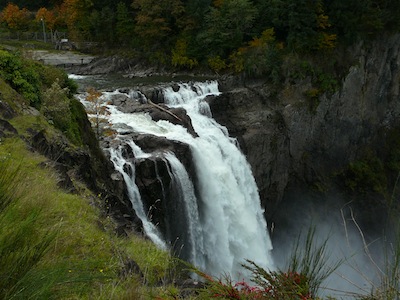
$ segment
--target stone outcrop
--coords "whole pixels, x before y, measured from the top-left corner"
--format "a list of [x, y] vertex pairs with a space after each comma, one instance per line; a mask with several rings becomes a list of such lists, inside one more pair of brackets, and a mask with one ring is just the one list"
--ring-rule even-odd
[[[58, 173], [58, 185], [69, 192], [76, 192], [74, 181], [78, 180], [82, 182], [97, 195], [101, 195], [101, 203], [95, 203], [103, 206], [104, 210], [108, 215], [112, 216], [117, 223], [117, 232], [120, 234], [125, 234], [133, 229], [137, 229], [141, 226], [141, 222], [133, 210], [128, 196], [125, 184], [122, 178], [118, 176], [113, 176], [115, 173], [114, 167], [101, 150], [95, 137], [82, 105], [78, 102], [74, 102], [75, 109], [81, 111], [81, 117], [76, 120], [79, 125], [85, 147], [78, 147], [72, 146], [65, 136], [60, 134], [49, 137], [44, 130], [28, 129], [29, 135], [27, 138], [27, 142], [34, 150], [47, 157], [48, 161], [42, 167], [52, 167]], [[94, 202], [100, 202], [100, 199], [93, 199]]]

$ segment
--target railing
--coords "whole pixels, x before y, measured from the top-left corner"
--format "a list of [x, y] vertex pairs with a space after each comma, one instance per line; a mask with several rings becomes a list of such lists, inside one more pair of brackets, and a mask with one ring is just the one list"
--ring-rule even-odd
[[11, 32], [1, 33], [1, 35], [0, 35], [2, 39], [15, 40], [24, 40], [45, 41], [50, 43], [54, 43], [58, 40], [67, 38], [67, 33], [65, 32], [58, 32], [58, 31], [54, 33], [46, 32], [45, 34], [42, 32]]

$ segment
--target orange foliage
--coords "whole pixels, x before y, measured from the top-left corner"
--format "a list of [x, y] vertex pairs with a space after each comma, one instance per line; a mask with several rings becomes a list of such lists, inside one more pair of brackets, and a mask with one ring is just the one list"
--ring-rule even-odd
[[94, 5], [90, 0], [64, 0], [60, 8], [60, 12], [63, 15], [65, 24], [66, 24], [70, 33], [74, 38], [78, 38], [80, 28], [78, 28], [80, 24], [84, 24], [87, 19], [89, 13], [89, 9]]
[[17, 30], [21, 29], [27, 25], [29, 21], [29, 13], [27, 9], [26, 8], [20, 9], [17, 5], [10, 3], [8, 3], [8, 4], [3, 10], [1, 14], [1, 20], [5, 22], [10, 29]]
[[222, 7], [222, 6], [224, 2], [224, 0], [214, 0], [213, 3], [214, 6], [218, 8], [218, 7]]
[[37, 22], [41, 22], [42, 18], [45, 22], [47, 27], [53, 30], [56, 22], [56, 18], [55, 15], [53, 11], [50, 11], [43, 7], [39, 9], [36, 14], [35, 19]]

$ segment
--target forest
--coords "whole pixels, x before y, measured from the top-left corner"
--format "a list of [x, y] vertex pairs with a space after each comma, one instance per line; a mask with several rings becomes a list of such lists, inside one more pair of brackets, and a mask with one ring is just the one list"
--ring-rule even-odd
[[106, 1], [102, 0], [42, 0], [38, 1], [18, 0], [11, 2], [1, 0], [0, 5], [1, 32], [38, 31], [45, 25], [46, 30], [66, 32], [70, 40], [95, 42], [99, 51], [122, 51], [158, 64], [177, 68], [190, 69], [200, 66], [207, 66], [217, 72], [226, 69], [256, 75], [268, 76], [277, 81], [277, 73], [282, 55], [289, 53], [309, 54], [326, 52], [342, 45], [349, 45], [360, 40], [367, 40], [387, 31], [397, 31], [400, 27], [400, 2], [396, 0], [337, 0], [333, 1], [315, 0], [173, 0], [169, 1], [145, 0]]

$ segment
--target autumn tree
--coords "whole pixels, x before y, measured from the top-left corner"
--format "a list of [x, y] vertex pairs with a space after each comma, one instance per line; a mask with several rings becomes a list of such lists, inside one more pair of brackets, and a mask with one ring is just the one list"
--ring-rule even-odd
[[51, 11], [44, 7], [43, 7], [39, 9], [36, 14], [35, 19], [37, 22], [41, 22], [43, 20], [48, 28], [52, 30], [53, 30], [56, 22], [56, 17], [53, 11]]
[[104, 129], [108, 124], [108, 121], [106, 117], [109, 114], [104, 104], [104, 100], [101, 92], [92, 87], [87, 89], [87, 94], [85, 100], [89, 102], [89, 107], [87, 107], [89, 114], [89, 119], [93, 125], [97, 138], [100, 137]]
[[90, 9], [93, 5], [92, 0], [65, 0], [61, 6], [61, 13], [63, 14], [70, 36], [74, 39], [80, 40], [86, 37], [89, 32], [89, 28], [88, 15], [90, 15]]
[[14, 31], [18, 31], [22, 30], [27, 29], [30, 21], [29, 17], [29, 13], [27, 9], [25, 8], [20, 9], [17, 5], [10, 3], [8, 3], [8, 4], [3, 10], [1, 13], [1, 18], [2, 22], [6, 23], [7, 27], [11, 30]]

